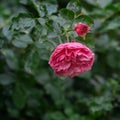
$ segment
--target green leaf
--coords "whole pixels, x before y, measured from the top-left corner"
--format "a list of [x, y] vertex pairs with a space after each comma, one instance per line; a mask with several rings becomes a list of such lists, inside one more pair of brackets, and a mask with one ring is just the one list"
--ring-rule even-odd
[[116, 17], [118, 18], [113, 18], [113, 20], [109, 21], [110, 22], [106, 21], [104, 23], [104, 27], [101, 28], [101, 32], [106, 32], [110, 30], [116, 30], [120, 28], [120, 17]]
[[7, 110], [11, 117], [12, 116], [14, 118], [18, 118], [19, 116], [19, 110], [14, 108], [8, 108], [8, 110]]
[[12, 29], [10, 30], [17, 31], [27, 33], [29, 33], [35, 25], [35, 21], [30, 15], [23, 13], [19, 14], [16, 18], [15, 16], [12, 20], [12, 23], [10, 28]]
[[26, 103], [27, 94], [26, 93], [24, 86], [18, 83], [17, 83], [13, 92], [13, 101], [15, 105], [18, 109], [23, 109]]
[[50, 112], [46, 113], [43, 120], [67, 120], [66, 116], [61, 112], [60, 111], [56, 111], [54, 112]]
[[90, 49], [94, 50], [95, 46], [94, 41], [90, 35], [86, 35], [86, 39], [84, 41], [81, 37], [77, 37], [76, 40], [77, 40], [85, 45], [87, 45]]
[[97, 113], [101, 114], [106, 111], [109, 111], [113, 108], [111, 96], [110, 98], [108, 93], [105, 94], [101, 96], [97, 97], [96, 97], [91, 100], [90, 101], [90, 111], [95, 114]]
[[[39, 4], [40, 2], [33, 0], [19, 0], [20, 4], [22, 4], [26, 9], [27, 10], [28, 10], [31, 15], [35, 17], [40, 17], [39, 6]], [[43, 11], [43, 13], [44, 13], [44, 12]]]
[[18, 35], [14, 36], [14, 38], [12, 42], [13, 45], [19, 48], [26, 48], [28, 45], [33, 43], [33, 42], [30, 36], [26, 34], [24, 35], [25, 34], [21, 35]]
[[46, 6], [42, 4], [38, 6], [38, 11], [40, 16], [42, 17], [46, 16], [47, 13]]
[[112, 2], [114, 0], [87, 0], [88, 3], [89, 1], [89, 3], [98, 7], [104, 8]]
[[57, 23], [62, 27], [64, 22], [63, 19], [59, 13], [59, 16], [53, 15], [50, 16], [50, 19]]
[[50, 43], [47, 47], [47, 49], [51, 50], [55, 48], [52, 47], [54, 47], [61, 43], [61, 36], [59, 36], [63, 33], [62, 32], [60, 25], [54, 21], [50, 20], [46, 22], [47, 34], [46, 38], [48, 39], [44, 40], [44, 43], [42, 44], [47, 43], [45, 44]]
[[72, 0], [68, 3], [67, 8], [68, 9], [72, 11], [77, 14], [79, 14], [81, 11], [82, 6], [79, 0]]
[[38, 18], [38, 22], [42, 25], [45, 25], [45, 21], [47, 21], [43, 18]]
[[94, 22], [92, 18], [90, 16], [86, 15], [82, 15], [75, 18], [75, 23], [83, 22], [84, 23], [90, 24], [94, 24]]
[[[107, 34], [104, 34], [102, 35], [96, 39], [95, 38], [96, 51], [103, 52], [105, 52], [108, 48], [109, 50], [110, 45], [109, 47], [110, 43], [109, 45], [110, 41], [110, 40]], [[113, 43], [113, 45], [114, 45], [114, 44]]]
[[9, 75], [5, 74], [0, 74], [0, 84], [3, 85], [9, 85], [14, 82], [13, 78]]
[[49, 30], [49, 31], [53, 31], [53, 33], [58, 33], [60, 35], [62, 32], [61, 28], [62, 30], [61, 26], [57, 23], [58, 22], [54, 20], [50, 20], [46, 22], [46, 25]]
[[73, 20], [74, 18], [74, 12], [68, 9], [64, 8], [59, 11], [61, 17], [67, 21], [67, 20], [70, 21], [68, 20]]
[[111, 51], [108, 53], [107, 60], [109, 65], [113, 68], [120, 68], [120, 60], [119, 51]]
[[41, 84], [45, 86], [48, 82], [49, 84], [49, 78], [50, 76], [48, 72], [47, 73], [45, 68], [45, 72], [43, 69], [39, 74], [40, 75], [36, 75], [35, 78], [37, 82], [37, 83], [41, 85]]
[[82, 78], [87, 79], [91, 78], [91, 71], [88, 71], [83, 74], [78, 77]]
[[51, 39], [50, 41], [44, 40], [45, 41], [42, 40], [38, 42], [37, 41], [35, 45], [37, 49], [37, 51], [40, 51], [38, 53], [40, 57], [40, 59], [45, 60], [47, 60], [48, 62], [49, 58], [49, 57], [51, 53], [55, 47], [54, 44], [56, 43], [53, 43]]
[[108, 5], [113, 1], [111, 0], [97, 0], [97, 4], [102, 8], [106, 7]]
[[6, 25], [4, 26], [2, 31], [4, 36], [9, 40], [13, 39], [12, 38], [12, 33], [9, 29], [10, 25]]
[[8, 65], [11, 69], [18, 69], [18, 59], [14, 52], [12, 51], [14, 50], [8, 49], [2, 49], [2, 54], [5, 56], [6, 60], [6, 61]]
[[61, 21], [60, 24], [62, 26], [65, 28], [66, 28], [70, 27], [73, 22], [74, 18], [74, 12], [68, 9], [64, 8], [60, 10], [59, 13], [59, 17]]
[[46, 7], [47, 13], [47, 15], [50, 15], [56, 12], [57, 12], [57, 10], [58, 6], [56, 2], [51, 3], [52, 1], [51, 2], [47, 1], [48, 2], [44, 1], [43, 3]]
[[[46, 38], [47, 34], [47, 30], [45, 24], [41, 23], [44, 25], [39, 25], [35, 26], [33, 30], [32, 29], [32, 34], [34, 37], [33, 36], [34, 41], [41, 39], [44, 40]], [[44, 20], [44, 22], [45, 22], [45, 21]]]
[[37, 51], [33, 49], [31, 52], [30, 50], [30, 52], [27, 56], [25, 60], [25, 63], [24, 68], [27, 73], [32, 74], [36, 74], [34, 73], [39, 72], [39, 68], [38, 70], [40, 61], [39, 55]]
[[34, 7], [38, 13], [40, 17], [42, 17], [53, 14], [53, 13], [57, 12], [57, 8], [58, 8], [57, 2], [52, 1], [54, 2], [50, 1], [51, 2], [48, 1], [36, 2], [33, 0], [32, 1], [32, 3]]
[[18, 1], [22, 4], [25, 4], [25, 6], [28, 2], [28, 0], [20, 0]]
[[[40, 17], [43, 17], [47, 15], [47, 6], [42, 2], [37, 1], [37, 2], [33, 0], [31, 0], [32, 5], [31, 3], [32, 6], [33, 4], [33, 7]], [[46, 3], [46, 2], [45, 1], [45, 3]]]

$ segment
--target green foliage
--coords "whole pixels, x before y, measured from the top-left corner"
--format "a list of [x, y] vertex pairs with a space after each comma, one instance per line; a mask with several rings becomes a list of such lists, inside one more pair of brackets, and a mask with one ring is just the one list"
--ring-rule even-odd
[[[119, 18], [120, 10], [120, 3], [116, 0], [72, 0], [68, 1], [62, 0], [13, 0], [1, 0], [0, 3], [0, 97], [0, 120], [25, 120], [29, 119], [40, 120], [120, 120], [119, 110], [120, 111], [120, 71], [120, 45], [119, 41], [120, 35], [120, 16]], [[89, 71], [82, 75], [72, 78], [55, 76], [48, 63], [49, 57], [56, 46], [61, 43], [67, 42], [73, 40], [83, 43], [89, 47], [94, 51], [96, 56], [94, 65], [91, 71]], [[86, 36], [86, 41], [76, 35], [74, 31], [74, 25], [80, 22], [88, 23], [91, 27], [91, 31]]]
[[13, 101], [16, 107], [16, 108], [21, 109], [23, 109], [26, 103], [26, 93], [24, 89], [25, 89], [21, 84], [17, 83], [14, 90], [13, 95]]
[[80, 13], [82, 8], [82, 6], [79, 0], [71, 0], [67, 5], [67, 9], [72, 10], [76, 15]]

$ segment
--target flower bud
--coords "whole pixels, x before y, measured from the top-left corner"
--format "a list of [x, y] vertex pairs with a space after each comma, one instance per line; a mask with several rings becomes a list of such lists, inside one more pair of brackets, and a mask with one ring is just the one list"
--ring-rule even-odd
[[90, 30], [90, 26], [86, 24], [82, 23], [78, 23], [80, 24], [76, 24], [74, 29], [75, 31], [78, 35], [79, 36], [85, 38], [85, 36]]

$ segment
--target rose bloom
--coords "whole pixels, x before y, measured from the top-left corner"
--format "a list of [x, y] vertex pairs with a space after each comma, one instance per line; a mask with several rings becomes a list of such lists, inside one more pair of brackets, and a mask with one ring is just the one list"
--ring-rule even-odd
[[94, 61], [94, 53], [86, 46], [80, 43], [76, 42], [68, 42], [70, 43], [66, 43], [58, 45], [55, 49], [50, 57], [49, 63], [50, 65], [53, 69], [55, 73], [56, 74], [60, 76], [68, 76], [73, 77], [83, 73], [91, 69], [92, 66]]
[[90, 26], [86, 24], [82, 23], [78, 23], [80, 24], [76, 24], [74, 29], [75, 31], [78, 35], [79, 36], [84, 38], [86, 34], [90, 31]]

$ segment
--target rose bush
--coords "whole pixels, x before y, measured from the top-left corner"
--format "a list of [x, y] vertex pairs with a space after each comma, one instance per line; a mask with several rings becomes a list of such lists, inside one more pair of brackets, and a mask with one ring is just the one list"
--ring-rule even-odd
[[[120, 55], [119, 57], [120, 49], [120, 40], [119, 42], [120, 34], [120, 4], [118, 0], [0, 0], [0, 120], [120, 120], [119, 110], [120, 112]], [[56, 47], [62, 44], [71, 43], [70, 40], [74, 40], [78, 43], [83, 44], [95, 53], [95, 60], [92, 69], [80, 75], [73, 77], [62, 77], [55, 75], [48, 62], [51, 55], [54, 51]], [[75, 25], [81, 22], [91, 26], [91, 32], [85, 36], [85, 40], [76, 34], [74, 29]], [[88, 54], [85, 59], [87, 58]]]

